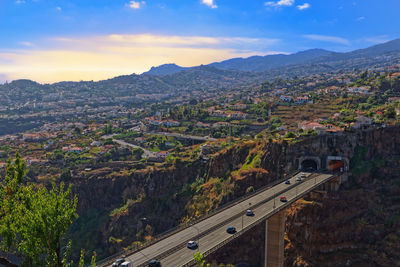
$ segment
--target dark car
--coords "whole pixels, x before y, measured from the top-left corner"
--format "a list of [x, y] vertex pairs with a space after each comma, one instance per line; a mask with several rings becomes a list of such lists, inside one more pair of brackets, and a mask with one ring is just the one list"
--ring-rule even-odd
[[250, 209], [246, 210], [246, 216], [254, 216], [254, 212]]
[[287, 198], [285, 196], [281, 196], [280, 199], [281, 202], [287, 202]]
[[161, 265], [160, 261], [154, 259], [150, 261], [148, 266], [151, 267], [161, 267]]
[[194, 250], [198, 248], [198, 246], [197, 242], [193, 241], [189, 241], [187, 244], [187, 248]]
[[112, 267], [117, 267], [121, 265], [125, 260], [125, 257], [124, 257], [117, 259], [112, 265]]
[[236, 228], [232, 226], [229, 226], [226, 231], [227, 233], [231, 234], [235, 234], [236, 232]]
[[286, 184], [290, 185], [288, 184], [290, 184], [290, 180], [286, 180], [285, 183]]

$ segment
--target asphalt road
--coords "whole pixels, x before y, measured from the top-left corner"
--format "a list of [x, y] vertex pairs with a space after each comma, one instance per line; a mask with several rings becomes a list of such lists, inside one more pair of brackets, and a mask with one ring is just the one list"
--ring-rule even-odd
[[159, 135], [170, 136], [178, 138], [190, 139], [194, 140], [203, 141], [216, 141], [219, 140], [211, 137], [205, 136], [206, 137], [201, 136], [197, 136], [181, 134], [177, 133], [159, 132], [146, 132], [149, 134]]
[[[295, 181], [295, 178], [300, 176], [300, 174], [290, 178], [291, 185], [288, 185], [283, 182], [271, 188], [261, 192], [218, 213], [208, 218], [178, 232], [140, 251], [128, 256], [127, 259], [132, 262], [132, 266], [146, 266], [150, 260], [157, 259], [161, 261], [162, 266], [171, 267], [183, 266], [190, 263], [193, 259], [193, 253], [199, 251], [205, 254], [216, 249], [221, 245], [233, 238], [241, 234], [245, 234], [248, 229], [273, 215], [281, 208], [283, 208], [310, 191], [331, 178], [332, 174], [316, 174], [306, 173], [308, 177], [299, 182]], [[185, 247], [189, 239], [198, 242], [199, 246], [198, 250], [194, 251]], [[235, 226], [238, 232], [234, 237], [226, 232], [227, 226]], [[245, 216], [245, 211], [250, 208], [256, 213], [254, 217]], [[284, 203], [279, 200], [281, 195], [286, 196], [288, 202]]]
[[134, 148], [139, 148], [143, 150], [145, 152], [142, 154], [142, 158], [156, 157], [157, 155], [157, 153], [146, 149], [142, 147], [129, 143], [124, 141], [113, 138], [114, 135], [115, 137], [115, 134], [110, 134], [112, 135], [106, 135], [101, 137], [104, 139], [112, 138], [112, 140], [116, 143], [117, 143], [122, 146], [126, 146]]

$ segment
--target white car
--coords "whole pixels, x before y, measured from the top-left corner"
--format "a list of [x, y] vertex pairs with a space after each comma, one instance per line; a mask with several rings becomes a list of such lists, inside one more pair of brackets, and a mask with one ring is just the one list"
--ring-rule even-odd
[[250, 209], [246, 210], [246, 216], [254, 216], [254, 212]]
[[198, 246], [197, 242], [193, 241], [189, 241], [187, 244], [187, 248], [194, 250], [198, 248]]
[[112, 267], [117, 267], [121, 265], [125, 260], [125, 259], [124, 255], [123, 257], [116, 260], [112, 265]]
[[302, 173], [301, 176], [301, 178], [306, 178], [306, 174], [304, 173]]

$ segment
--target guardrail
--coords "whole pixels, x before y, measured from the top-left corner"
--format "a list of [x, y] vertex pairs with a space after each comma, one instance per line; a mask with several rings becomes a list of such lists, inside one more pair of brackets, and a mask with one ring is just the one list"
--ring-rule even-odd
[[[238, 213], [219, 223], [213, 226], [200, 234], [199, 234], [195, 236], [190, 239], [186, 240], [173, 248], [157, 256], [157, 260], [160, 260], [175, 252], [176, 251], [181, 249], [185, 247], [189, 240], [197, 240], [213, 231], [228, 222], [244, 215], [244, 209], [242, 213]], [[253, 205], [249, 206], [249, 209], [254, 209], [268, 201], [275, 198], [281, 194], [287, 191], [304, 182], [304, 180], [301, 181], [290, 185], [283, 190], [276, 192], [270, 197], [269, 197], [264, 200]], [[139, 265], [137, 266], [139, 267], [144, 267], [148, 264], [144, 263]], [[238, 204], [238, 202], [235, 202], [234, 204], [229, 207], [231, 207]], [[255, 194], [249, 197], [247, 198], [249, 198], [257, 194]], [[258, 195], [259, 194], [263, 192], [262, 190], [262, 192], [258, 192]], [[309, 178], [313, 175], [315, 174], [311, 174]], [[266, 189], [271, 188], [270, 186]], [[190, 228], [193, 224], [189, 226]], [[282, 179], [285, 180], [287, 179]]]
[[[188, 228], [212, 216], [217, 213], [227, 209], [237, 204], [238, 203], [250, 198], [288, 179], [288, 177], [292, 177], [301, 172], [297, 170], [285, 175], [285, 177], [278, 180], [272, 182], [256, 190], [223, 205], [213, 210], [201, 217], [189, 223], [179, 225], [164, 232], [158, 235], [151, 241], [145, 245], [139, 248], [126, 252], [127, 251], [122, 251], [97, 262], [97, 266], [106, 266], [112, 263], [116, 258], [124, 256], [127, 257], [144, 249], [178, 232]], [[186, 244], [187, 243], [183, 242], [181, 244], [167, 251], [172, 252]], [[248, 208], [254, 208], [254, 205]], [[293, 185], [287, 188], [290, 189]], [[165, 253], [160, 255], [164, 255]], [[169, 255], [170, 253], [166, 254]]]
[[[325, 180], [316, 183], [308, 189], [305, 190], [299, 194], [294, 198], [287, 202], [285, 204], [273, 209], [273, 210], [254, 222], [248, 225], [244, 228], [233, 235], [223, 241], [214, 247], [204, 252], [202, 256], [206, 257], [227, 244], [233, 240], [237, 238], [255, 226], [271, 217], [278, 212], [286, 208], [293, 203], [304, 196], [306, 194], [310, 192], [321, 185], [334, 178], [341, 174], [333, 174], [332, 176]], [[193, 259], [181, 266], [185, 267], [192, 266], [197, 262]], [[263, 201], [262, 205], [263, 204], [271, 200], [271, 199]], [[311, 180], [313, 175], [312, 175], [306, 180]], [[289, 190], [293, 188], [292, 186]]]

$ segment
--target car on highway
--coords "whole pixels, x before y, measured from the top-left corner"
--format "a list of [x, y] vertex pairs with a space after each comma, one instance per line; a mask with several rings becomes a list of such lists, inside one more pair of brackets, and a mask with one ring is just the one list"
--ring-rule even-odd
[[154, 259], [150, 261], [148, 267], [161, 267], [161, 265], [160, 261], [159, 261], [155, 259]]
[[300, 177], [296, 177], [296, 181], [301, 181], [301, 178]]
[[227, 230], [225, 231], [230, 234], [235, 234], [236, 232], [236, 228], [232, 226], [228, 226]]
[[112, 267], [117, 267], [121, 265], [125, 260], [125, 258], [123, 255], [122, 257], [118, 259], [115, 261], [114, 262], [112, 265]]
[[301, 177], [300, 175], [301, 178], [306, 178], [306, 174], [305, 173], [301, 173]]
[[189, 241], [187, 244], [187, 248], [194, 250], [198, 248], [198, 245], [196, 241]]
[[132, 263], [129, 261], [125, 261], [119, 265], [122, 267], [132, 267]]
[[290, 180], [286, 180], [285, 183], [285, 184], [289, 185], [290, 184]]
[[281, 202], [287, 202], [287, 198], [285, 196], [281, 196], [280, 199]]
[[254, 216], [254, 212], [250, 209], [246, 210], [246, 216]]

